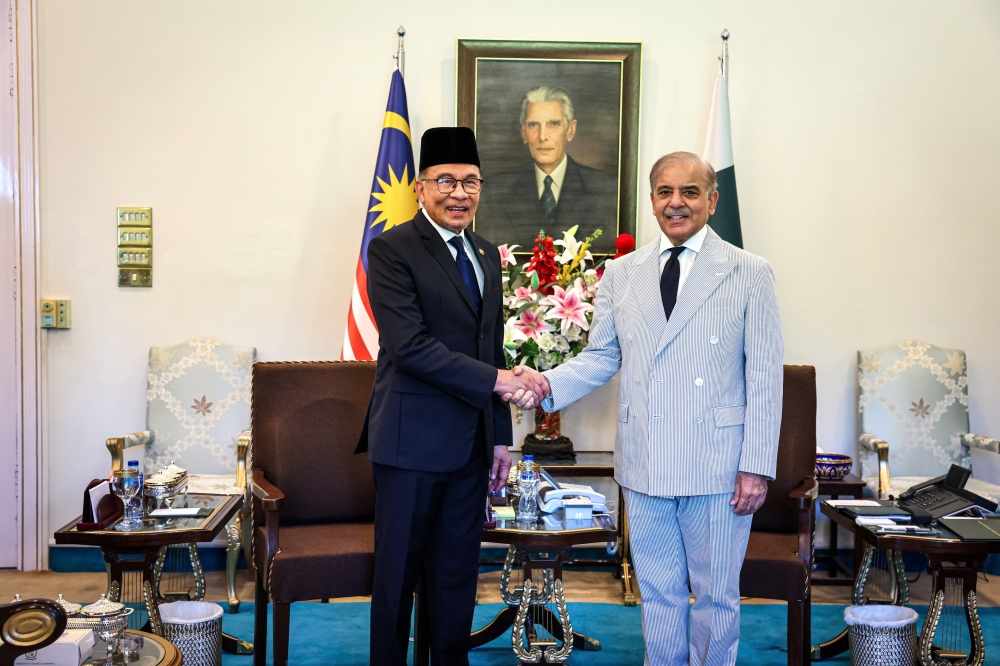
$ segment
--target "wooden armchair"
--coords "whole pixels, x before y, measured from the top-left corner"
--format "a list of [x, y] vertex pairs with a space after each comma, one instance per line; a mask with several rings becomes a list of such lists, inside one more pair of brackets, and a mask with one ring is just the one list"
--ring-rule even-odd
[[374, 381], [376, 363], [353, 361], [349, 362], [255, 363], [252, 382], [252, 440], [250, 481], [253, 498], [253, 532], [251, 557], [256, 583], [254, 666], [265, 666], [266, 655], [268, 602], [273, 604], [273, 665], [285, 666], [288, 660], [290, 607], [294, 601], [370, 595], [374, 571], [374, 524], [375, 492], [371, 466], [366, 456], [353, 454], [364, 421]]
[[765, 503], [755, 514], [740, 581], [741, 596], [783, 600], [788, 603], [788, 666], [802, 666], [810, 662], [811, 644], [811, 601], [810, 578], [812, 567], [815, 524], [815, 499], [818, 493], [818, 484], [814, 477], [816, 445], [816, 388], [814, 367], [785, 365], [783, 408], [776, 478], [770, 482]]

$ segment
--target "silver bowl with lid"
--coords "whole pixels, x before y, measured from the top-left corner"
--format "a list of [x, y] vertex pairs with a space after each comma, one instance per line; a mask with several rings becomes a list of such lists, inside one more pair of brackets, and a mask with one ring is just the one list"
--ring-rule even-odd
[[64, 610], [68, 618], [77, 615], [82, 609], [81, 604], [73, 603], [65, 600], [63, 594], [58, 594], [56, 601]]
[[135, 610], [121, 603], [108, 599], [103, 593], [97, 602], [81, 608], [80, 613], [81, 617], [67, 621], [67, 628], [88, 628], [93, 630], [97, 636], [107, 644], [107, 662], [111, 662], [113, 656], [118, 653], [121, 640], [127, 625], [128, 617]]

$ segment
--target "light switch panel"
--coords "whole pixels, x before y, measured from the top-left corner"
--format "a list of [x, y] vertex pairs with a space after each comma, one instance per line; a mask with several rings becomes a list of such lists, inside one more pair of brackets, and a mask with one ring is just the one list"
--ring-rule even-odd
[[71, 314], [70, 300], [43, 299], [41, 302], [41, 327], [52, 329], [70, 329]]
[[118, 245], [117, 250], [118, 282], [119, 287], [152, 287], [152, 209], [148, 207], [118, 207], [117, 212]]

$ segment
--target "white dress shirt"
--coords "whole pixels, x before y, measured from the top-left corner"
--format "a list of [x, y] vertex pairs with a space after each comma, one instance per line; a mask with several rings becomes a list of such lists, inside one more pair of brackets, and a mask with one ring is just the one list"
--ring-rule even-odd
[[441, 236], [449, 250], [453, 258], [457, 261], [457, 251], [448, 241], [457, 236], [461, 237], [467, 255], [470, 259], [475, 271], [480, 293], [481, 296], [483, 292], [484, 276], [483, 271], [476, 255], [476, 253], [469, 240], [464, 233], [456, 234], [433, 221], [429, 216], [424, 209], [421, 209], [424, 215]]
[[547, 175], [552, 176], [552, 182], [551, 189], [556, 202], [558, 202], [568, 163], [568, 158], [564, 154], [564, 158], [551, 174], [546, 174], [535, 163], [535, 169], [536, 181], [539, 199], [541, 198], [545, 188], [544, 181]]
[[[707, 223], [704, 227], [682, 245], [685, 249], [678, 256], [680, 274], [677, 293], [679, 297], [696, 258], [701, 249], [706, 236], [708, 228]], [[670, 256], [669, 250], [675, 246], [670, 239], [661, 230], [659, 268], [661, 276], [665, 265]]]

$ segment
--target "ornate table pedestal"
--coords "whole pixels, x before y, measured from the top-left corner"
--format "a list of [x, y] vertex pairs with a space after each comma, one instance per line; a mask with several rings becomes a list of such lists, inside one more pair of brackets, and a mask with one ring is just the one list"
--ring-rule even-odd
[[[868, 603], [888, 603], [908, 605], [909, 591], [904, 571], [902, 553], [906, 551], [926, 553], [933, 576], [932, 599], [919, 637], [919, 659], [921, 666], [982, 666], [985, 659], [985, 644], [976, 602], [976, 588], [977, 578], [988, 555], [1000, 551], [1000, 542], [966, 542], [942, 527], [934, 526], [931, 535], [895, 535], [879, 534], [866, 527], [857, 526], [854, 520], [824, 502], [820, 510], [835, 523], [853, 532], [856, 539], [864, 543], [864, 555], [855, 581], [852, 602], [857, 605]], [[887, 559], [890, 584], [886, 598], [873, 598], [865, 593], [865, 585], [872, 571], [872, 564], [881, 552]], [[848, 651], [847, 629], [835, 638], [813, 648], [812, 661], [819, 661]], [[968, 654], [952, 646], [961, 642], [966, 631], [969, 639]]]

